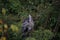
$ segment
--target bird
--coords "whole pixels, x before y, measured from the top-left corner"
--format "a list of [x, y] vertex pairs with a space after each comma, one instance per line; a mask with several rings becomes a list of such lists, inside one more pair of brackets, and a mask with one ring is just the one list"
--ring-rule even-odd
[[[23, 37], [26, 37], [24, 36], [29, 35], [30, 31], [32, 31], [32, 30], [34, 27], [34, 22], [32, 17], [29, 13], [29, 16], [25, 19], [24, 20], [22, 24], [22, 29]], [[27, 33], [28, 33], [29, 34], [27, 34]]]

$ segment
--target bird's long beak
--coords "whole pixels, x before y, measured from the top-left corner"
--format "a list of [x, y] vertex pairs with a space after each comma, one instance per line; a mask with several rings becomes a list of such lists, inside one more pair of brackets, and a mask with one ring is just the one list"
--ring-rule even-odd
[[32, 21], [32, 17], [33, 16], [29, 15], [29, 21]]

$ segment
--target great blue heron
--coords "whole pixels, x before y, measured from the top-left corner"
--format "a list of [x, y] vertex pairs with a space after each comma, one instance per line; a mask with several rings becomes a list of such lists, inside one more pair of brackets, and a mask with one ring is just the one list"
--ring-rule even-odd
[[28, 18], [27, 18], [23, 21], [22, 28], [23, 35], [27, 35], [25, 34], [29, 32], [33, 29], [34, 25], [33, 19], [31, 15], [29, 15]]

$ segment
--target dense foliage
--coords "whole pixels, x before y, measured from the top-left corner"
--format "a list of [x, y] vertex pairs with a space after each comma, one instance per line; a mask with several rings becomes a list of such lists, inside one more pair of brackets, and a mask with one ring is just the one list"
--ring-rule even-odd
[[[28, 40], [60, 40], [60, 30], [59, 32], [60, 26], [60, 1], [58, 0], [0, 0], [0, 39], [3, 40], [25, 40], [23, 39]], [[22, 38], [21, 28], [22, 26], [22, 21], [26, 18], [27, 18], [29, 14], [31, 14], [33, 18], [34, 22], [35, 26], [34, 24], [34, 28], [33, 32], [29, 33], [32, 34], [28, 37]]]

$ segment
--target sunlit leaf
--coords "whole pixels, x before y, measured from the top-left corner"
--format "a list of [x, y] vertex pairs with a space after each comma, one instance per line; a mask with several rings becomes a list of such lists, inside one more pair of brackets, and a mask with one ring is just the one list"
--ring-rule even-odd
[[12, 24], [11, 27], [12, 31], [14, 31], [18, 32], [19, 28], [15, 25]]
[[2, 8], [2, 14], [5, 15], [6, 13], [6, 9], [4, 8]]
[[4, 24], [4, 28], [7, 29], [8, 29], [8, 28], [7, 24]]
[[3, 31], [0, 27], [0, 32], [4, 32]]
[[6, 37], [3, 37], [0, 39], [5, 40], [6, 40]]
[[3, 24], [3, 22], [1, 18], [0, 20], [0, 24]]

